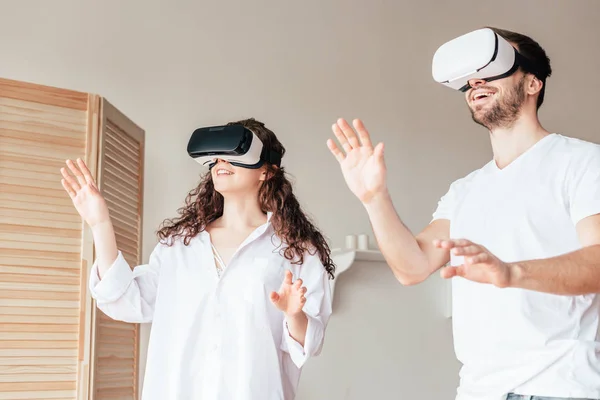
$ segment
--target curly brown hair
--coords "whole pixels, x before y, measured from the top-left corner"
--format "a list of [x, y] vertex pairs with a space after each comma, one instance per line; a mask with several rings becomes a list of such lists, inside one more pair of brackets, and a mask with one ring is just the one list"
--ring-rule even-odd
[[[295, 264], [303, 264], [305, 251], [312, 255], [317, 253], [330, 278], [334, 277], [335, 266], [331, 258], [329, 245], [323, 235], [303, 212], [299, 203], [293, 192], [292, 184], [288, 178], [284, 168], [265, 163], [267, 179], [261, 184], [258, 195], [259, 203], [263, 212], [272, 212], [271, 223], [275, 232], [285, 246], [280, 250], [285, 258]], [[182, 238], [185, 245], [189, 245], [191, 239], [204, 230], [212, 222], [222, 216], [224, 199], [222, 195], [215, 190], [211, 173], [207, 172], [201, 179], [199, 185], [188, 193], [183, 207], [177, 210], [180, 218], [166, 219], [162, 224], [157, 233], [160, 240], [170, 245], [178, 238]], [[228, 123], [228, 125], [241, 125], [248, 129], [258, 136], [266, 149], [276, 151], [283, 157], [285, 149], [274, 133], [261, 122], [252, 118]]]

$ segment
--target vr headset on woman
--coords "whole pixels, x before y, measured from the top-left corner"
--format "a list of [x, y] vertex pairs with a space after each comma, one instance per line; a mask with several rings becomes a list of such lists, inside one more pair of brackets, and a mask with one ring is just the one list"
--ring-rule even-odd
[[258, 136], [248, 129], [241, 125], [227, 125], [225, 126], [217, 126], [198, 128], [192, 134], [188, 142], [187, 151], [190, 157], [194, 158], [196, 162], [202, 165], [208, 165], [210, 169], [215, 165], [218, 158], [226, 161], [235, 166], [253, 169], [259, 168], [266, 162], [280, 167], [282, 155], [277, 152], [266, 149]]
[[435, 81], [453, 89], [465, 92], [470, 89], [469, 81], [473, 79], [481, 79], [487, 81], [497, 80], [512, 75], [520, 66], [526, 71], [537, 75], [535, 65], [523, 56], [505, 39], [489, 28], [483, 28], [465, 34], [447, 42], [438, 48], [434, 55], [432, 65], [432, 74]]

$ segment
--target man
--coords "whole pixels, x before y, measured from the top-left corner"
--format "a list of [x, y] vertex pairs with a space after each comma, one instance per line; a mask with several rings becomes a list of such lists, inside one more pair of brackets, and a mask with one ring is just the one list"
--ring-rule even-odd
[[495, 80], [471, 79], [465, 97], [474, 121], [489, 130], [494, 159], [481, 168], [454, 182], [439, 202], [431, 223], [414, 238], [397, 215], [386, 186], [386, 172], [383, 143], [373, 147], [369, 134], [360, 120], [353, 121], [356, 132], [342, 119], [332, 126], [342, 150], [329, 138], [328, 147], [339, 162], [346, 182], [367, 210], [379, 246], [395, 276], [404, 285], [418, 284], [439, 269], [443, 278], [453, 278], [453, 315], [455, 351], [462, 364], [457, 400], [600, 398], [600, 248], [600, 146], [545, 130], [538, 119], [537, 111], [543, 102], [546, 79], [551, 73], [550, 60], [537, 42], [522, 34], [490, 28], [509, 43], [535, 67], [535, 73], [520, 67], [510, 75]]

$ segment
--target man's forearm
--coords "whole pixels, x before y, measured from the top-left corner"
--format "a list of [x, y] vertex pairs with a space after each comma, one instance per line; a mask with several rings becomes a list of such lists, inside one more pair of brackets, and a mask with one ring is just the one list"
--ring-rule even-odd
[[509, 263], [511, 280], [509, 286], [519, 288], [562, 295], [579, 295], [591, 293], [600, 293], [600, 245], [593, 245], [560, 256], [544, 259], [526, 261], [513, 263]]
[[371, 200], [365, 207], [369, 216], [378, 246], [397, 279], [403, 284], [413, 284], [422, 281], [429, 275], [430, 271], [428, 260], [412, 233], [403, 223], [395, 210], [388, 192]]

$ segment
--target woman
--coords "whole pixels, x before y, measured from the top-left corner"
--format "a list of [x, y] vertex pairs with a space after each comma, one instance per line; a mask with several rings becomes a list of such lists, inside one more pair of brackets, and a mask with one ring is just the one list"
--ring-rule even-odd
[[[111, 318], [134, 323], [152, 322], [143, 395], [144, 400], [177, 400], [190, 399], [247, 400], [294, 399], [302, 367], [307, 358], [320, 354], [331, 309], [331, 298], [328, 278], [333, 277], [334, 267], [327, 242], [302, 211], [283, 168], [267, 163], [258, 169], [244, 168], [216, 159], [210, 170], [189, 194], [178, 218], [165, 221], [158, 233], [160, 239], [147, 264], [131, 269], [118, 249], [107, 207], [85, 164], [79, 159], [75, 165], [71, 160], [66, 163], [74, 177], [62, 167], [63, 185], [81, 216], [92, 228], [97, 254], [90, 280], [91, 293], [99, 308]], [[255, 119], [230, 123], [244, 126], [256, 135], [267, 149], [283, 155], [285, 150], [272, 131]]]

